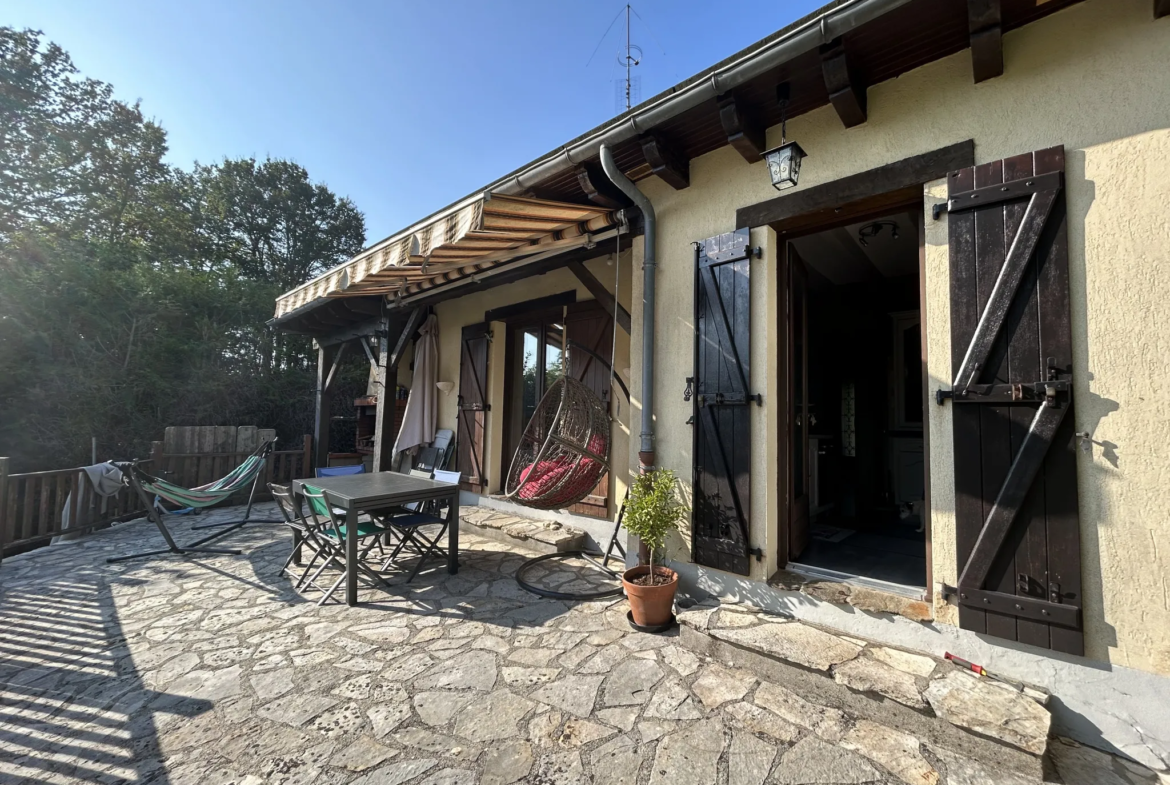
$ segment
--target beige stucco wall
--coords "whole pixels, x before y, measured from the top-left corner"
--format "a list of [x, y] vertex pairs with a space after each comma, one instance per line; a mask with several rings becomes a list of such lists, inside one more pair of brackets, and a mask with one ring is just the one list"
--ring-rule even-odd
[[[1092, 453], [1078, 453], [1087, 656], [1170, 676], [1170, 360], [1170, 78], [1170, 19], [1154, 21], [1148, 0], [1088, 0], [1005, 36], [1005, 75], [978, 85], [972, 83], [969, 51], [960, 53], [869, 89], [869, 122], [847, 131], [829, 106], [790, 121], [789, 132], [809, 153], [801, 174], [802, 189], [971, 138], [975, 139], [977, 164], [1059, 144], [1066, 148], [1069, 257], [1071, 280], [1077, 430], [1092, 433]], [[690, 407], [681, 394], [692, 366], [693, 241], [735, 229], [735, 209], [775, 197], [763, 164], [749, 165], [728, 146], [691, 161], [691, 187], [677, 192], [654, 177], [639, 184], [653, 201], [659, 218], [656, 410], [658, 462], [689, 482], [691, 467]], [[752, 387], [776, 401], [776, 251], [766, 230], [754, 230], [751, 242], [765, 248], [764, 259], [752, 260]], [[930, 407], [934, 581], [955, 582], [950, 407]], [[926, 313], [930, 388], [949, 387], [949, 303], [945, 223], [927, 219]], [[752, 540], [774, 555], [779, 503], [776, 411], [769, 404], [754, 413]], [[640, 309], [635, 309], [635, 369], [640, 363]], [[688, 550], [680, 536], [671, 555], [685, 559]], [[774, 565], [754, 565], [751, 578], [762, 578]], [[634, 275], [635, 301], [640, 303], [641, 270]], [[779, 143], [778, 127], [769, 130], [769, 144]], [[629, 464], [637, 466], [635, 438]]]
[[[464, 326], [481, 323], [487, 310], [571, 290], [575, 291], [578, 302], [594, 299], [592, 295], [569, 270], [561, 269], [440, 303], [434, 307], [439, 323], [439, 381], [454, 381], [457, 388], [448, 396], [439, 395], [439, 427], [457, 429], [457, 412], [461, 331]], [[504, 376], [505, 324], [492, 322], [493, 337], [489, 350], [488, 391], [490, 407], [486, 422], [484, 470], [488, 479], [488, 492], [498, 493], [512, 456], [503, 456]], [[624, 494], [627, 480], [628, 428], [629, 407], [619, 392], [614, 391], [611, 412], [614, 418], [611, 451], [612, 476], [616, 479], [611, 490], [612, 498], [620, 499]], [[619, 274], [618, 299], [629, 310], [631, 299], [630, 284], [631, 254], [625, 251], [616, 270], [613, 261], [613, 254], [587, 262], [585, 266], [612, 292], [615, 284], [615, 274]], [[617, 335], [615, 367], [625, 380], [629, 378], [629, 339], [619, 326]]]

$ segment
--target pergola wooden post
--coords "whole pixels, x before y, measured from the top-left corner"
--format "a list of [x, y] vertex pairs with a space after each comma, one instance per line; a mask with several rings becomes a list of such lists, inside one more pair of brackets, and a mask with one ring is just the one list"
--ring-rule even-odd
[[318, 344], [318, 369], [315, 400], [314, 447], [314, 467], [327, 467], [330, 439], [331, 406], [337, 370], [347, 344], [324, 345]]

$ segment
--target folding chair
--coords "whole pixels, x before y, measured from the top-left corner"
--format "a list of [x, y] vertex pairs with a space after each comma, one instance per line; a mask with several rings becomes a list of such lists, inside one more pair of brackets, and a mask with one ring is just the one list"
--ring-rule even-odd
[[[296, 588], [311, 586], [321, 589], [324, 593], [317, 605], [324, 605], [346, 579], [349, 569], [354, 569], [373, 586], [380, 584], [389, 590], [393, 588], [380, 574], [366, 565], [363, 561], [375, 545], [379, 545], [381, 536], [386, 533], [386, 528], [381, 524], [370, 519], [358, 521], [358, 560], [353, 566], [346, 562], [345, 555], [346, 523], [338, 517], [323, 491], [305, 483], [302, 487], [302, 495], [308, 503], [308, 509], [302, 517], [308, 533], [319, 547]], [[336, 565], [342, 573], [328, 590], [317, 584], [317, 580], [329, 565]], [[306, 575], [320, 557], [323, 562], [311, 576]]]
[[[386, 517], [383, 522], [399, 535], [399, 542], [383, 564], [382, 572], [394, 563], [401, 552], [407, 550], [417, 555], [418, 560], [407, 579], [409, 583], [418, 573], [427, 559], [432, 556], [439, 556], [445, 559], [447, 555], [447, 549], [439, 544], [446, 533], [448, 525], [445, 515], [440, 515], [438, 508], [432, 512], [427, 510], [427, 505], [419, 503], [404, 505], [410, 511], [406, 514]], [[435, 471], [433, 478], [443, 482], [459, 483], [461, 476], [461, 472]], [[428, 537], [421, 527], [438, 524], [438, 533], [433, 537]], [[414, 469], [410, 475], [431, 479], [431, 473]]]
[[315, 469], [315, 475], [317, 478], [338, 476], [346, 476], [366, 473], [364, 464], [357, 464], [356, 465], [329, 467], [319, 467]]
[[304, 566], [296, 584], [299, 587], [309, 570], [320, 556], [323, 547], [311, 526], [299, 510], [289, 487], [270, 483], [268, 487], [287, 525], [292, 531], [292, 548], [289, 556], [278, 573], [278, 577], [283, 575], [301, 554], [303, 547], [308, 546], [314, 555], [308, 566]]

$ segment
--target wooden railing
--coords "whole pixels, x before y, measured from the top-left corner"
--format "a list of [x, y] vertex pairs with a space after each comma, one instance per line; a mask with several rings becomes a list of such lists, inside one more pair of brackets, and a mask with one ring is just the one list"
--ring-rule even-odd
[[[43, 544], [63, 533], [85, 532], [142, 515], [145, 511], [141, 501], [130, 487], [122, 487], [117, 494], [103, 499], [95, 493], [80, 467], [18, 474], [9, 474], [9, 458], [0, 457], [0, 557]], [[152, 458], [139, 464], [145, 471], [186, 487], [209, 483], [225, 475], [241, 463], [251, 452], [164, 454], [162, 442], [153, 442]], [[257, 487], [256, 500], [270, 499], [267, 483], [287, 484], [293, 480], [311, 476], [312, 438], [306, 434], [297, 450], [273, 450]], [[243, 503], [248, 498], [245, 491], [229, 503]], [[67, 530], [62, 527], [67, 499], [69, 525]]]

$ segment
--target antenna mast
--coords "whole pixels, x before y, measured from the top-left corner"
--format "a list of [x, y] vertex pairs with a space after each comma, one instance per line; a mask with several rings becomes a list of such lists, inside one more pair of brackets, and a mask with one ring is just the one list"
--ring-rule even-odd
[[[624, 90], [624, 107], [627, 112], [632, 106], [632, 88], [633, 82], [632, 67], [639, 65], [642, 57], [642, 51], [640, 47], [631, 43], [631, 5], [627, 3], [625, 8], [626, 24], [626, 42], [624, 54], [619, 54], [618, 63], [624, 66], [626, 71]], [[637, 55], [632, 54], [636, 51]]]

